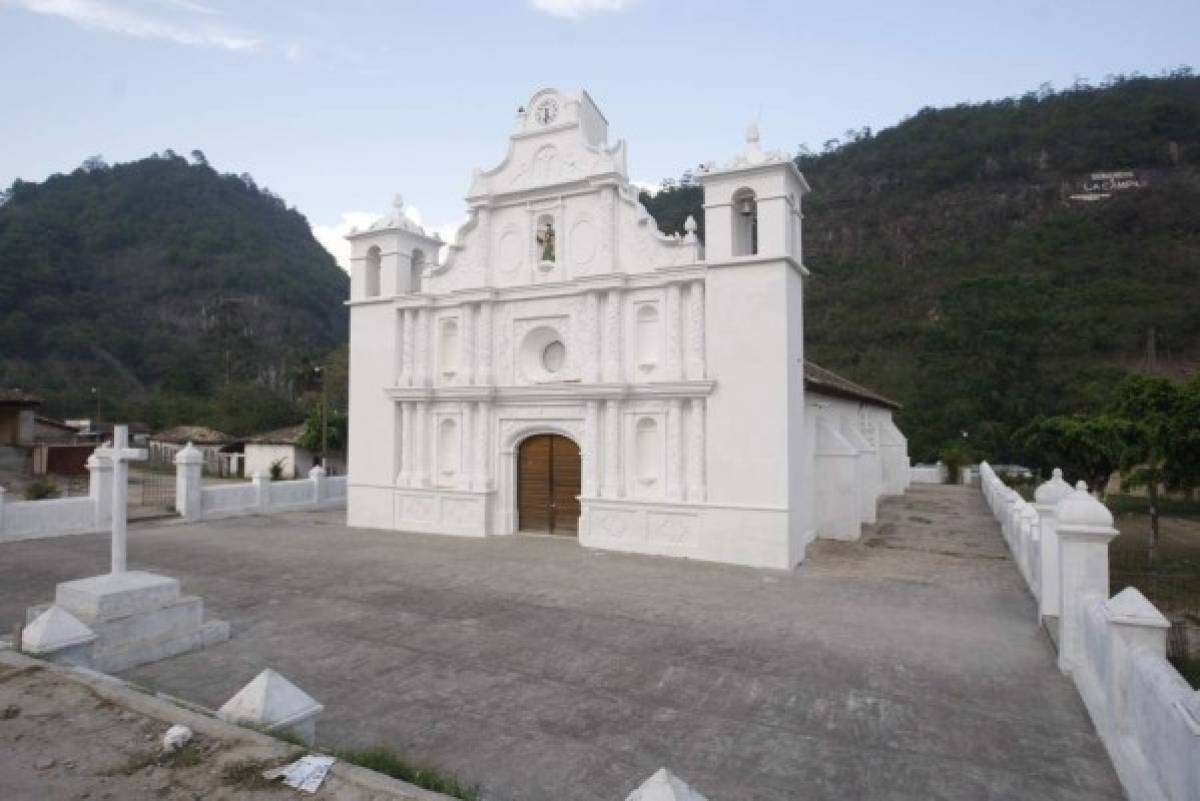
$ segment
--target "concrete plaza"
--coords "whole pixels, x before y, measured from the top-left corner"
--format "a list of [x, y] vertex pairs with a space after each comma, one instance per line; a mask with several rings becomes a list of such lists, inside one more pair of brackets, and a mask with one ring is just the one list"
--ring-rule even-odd
[[[129, 536], [130, 566], [176, 576], [234, 629], [229, 642], [131, 671], [125, 677], [215, 709], [265, 666], [274, 667], [327, 706], [317, 731], [321, 743], [387, 746], [482, 785], [487, 800], [621, 799], [659, 766], [666, 765], [713, 801], [856, 799], [1121, 799], [1115, 773], [1072, 685], [1056, 671], [1051, 645], [1034, 621], [1034, 607], [977, 490], [920, 485], [881, 506], [880, 521], [859, 544], [820, 542], [800, 570], [781, 573], [585, 550], [569, 539], [518, 537], [479, 540], [347, 529], [339, 512], [240, 518], [208, 523], [133, 526]], [[108, 537], [87, 535], [0, 545], [0, 618], [5, 632], [22, 619], [26, 605], [51, 599], [55, 583], [108, 570]]]

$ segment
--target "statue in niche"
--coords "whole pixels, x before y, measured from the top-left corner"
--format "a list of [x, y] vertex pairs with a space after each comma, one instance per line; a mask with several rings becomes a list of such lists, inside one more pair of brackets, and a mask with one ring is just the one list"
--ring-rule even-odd
[[536, 236], [536, 241], [540, 251], [540, 262], [555, 262], [555, 233], [552, 221], [546, 220], [539, 225]]

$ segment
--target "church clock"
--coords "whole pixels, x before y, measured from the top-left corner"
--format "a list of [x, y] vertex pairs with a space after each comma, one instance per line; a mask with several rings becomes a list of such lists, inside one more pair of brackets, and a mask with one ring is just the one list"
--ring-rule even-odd
[[539, 103], [535, 108], [534, 113], [535, 120], [542, 125], [548, 125], [556, 119], [559, 111], [558, 104], [556, 100], [552, 98], [547, 98]]

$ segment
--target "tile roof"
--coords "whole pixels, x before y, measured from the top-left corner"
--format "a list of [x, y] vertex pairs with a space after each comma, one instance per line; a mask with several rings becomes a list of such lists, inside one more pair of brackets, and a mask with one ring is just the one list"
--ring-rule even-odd
[[806, 389], [815, 392], [859, 401], [892, 409], [902, 408], [899, 403], [864, 387], [810, 361], [805, 361], [805, 379]]

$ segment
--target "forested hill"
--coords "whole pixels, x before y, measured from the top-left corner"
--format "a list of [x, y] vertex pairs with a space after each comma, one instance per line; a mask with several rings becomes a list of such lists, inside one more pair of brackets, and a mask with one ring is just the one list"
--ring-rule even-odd
[[[113, 167], [93, 158], [70, 174], [53, 176], [41, 184], [18, 181], [0, 197], [0, 384], [43, 394], [52, 414], [87, 414], [94, 407], [90, 387], [98, 387], [107, 413], [160, 424], [195, 415], [216, 423], [198, 400], [226, 393], [228, 405], [268, 405], [295, 397], [292, 379], [305, 363], [346, 342], [348, 277], [313, 237], [306, 219], [248, 177], [218, 174], [197, 151], [190, 160], [168, 153]], [[171, 411], [172, 398], [185, 404]]]
[[[1104, 403], [1114, 382], [1128, 370], [1152, 370], [1177, 374], [1194, 368], [1200, 355], [1200, 80], [1185, 69], [1164, 77], [1117, 79], [1103, 87], [1032, 93], [1019, 98], [924, 111], [877, 134], [864, 129], [827, 144], [821, 155], [802, 151], [796, 160], [814, 190], [805, 200], [806, 338], [809, 358], [895, 398], [906, 406], [900, 416], [914, 459], [932, 459], [950, 443], [967, 441], [989, 459], [1011, 457], [1009, 434], [1039, 413], [1089, 411]], [[701, 190], [687, 177], [641, 199], [667, 232], [679, 231], [688, 213], [701, 220]]]

